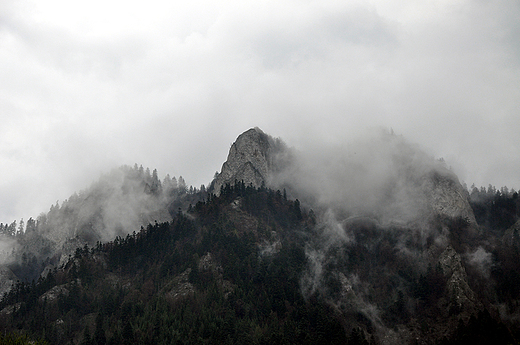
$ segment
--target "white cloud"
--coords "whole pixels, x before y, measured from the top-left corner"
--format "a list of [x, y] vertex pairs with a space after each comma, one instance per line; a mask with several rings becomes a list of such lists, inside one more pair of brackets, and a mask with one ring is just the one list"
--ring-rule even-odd
[[310, 141], [340, 143], [367, 127], [383, 125], [447, 158], [468, 183], [505, 185], [520, 189], [517, 175], [520, 140], [517, 134], [520, 93], [519, 4], [509, 1], [361, 1], [286, 1], [248, 2], [240, 1], [142, 2], [98, 1], [84, 2], [50, 1], [3, 1], [0, 5], [0, 128], [1, 202], [0, 221], [38, 215], [58, 199], [63, 199], [115, 165], [139, 163], [159, 170], [159, 174], [183, 175], [189, 184], [207, 183], [225, 159], [229, 145], [242, 131], [257, 125], [271, 135], [283, 137], [290, 145], [304, 146]]

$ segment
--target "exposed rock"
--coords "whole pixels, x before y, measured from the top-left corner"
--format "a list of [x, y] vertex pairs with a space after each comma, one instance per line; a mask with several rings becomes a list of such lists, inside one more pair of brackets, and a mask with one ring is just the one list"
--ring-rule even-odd
[[[384, 137], [380, 140], [391, 149], [382, 152], [388, 156], [381, 156], [383, 169], [388, 169], [387, 185], [380, 184], [384, 190], [379, 196], [362, 195], [357, 199], [350, 198], [348, 193], [336, 193], [337, 187], [352, 181], [334, 173], [341, 170], [341, 165], [334, 165], [329, 169], [314, 169], [313, 164], [319, 164], [313, 161], [308, 163], [304, 153], [302, 159], [296, 151], [287, 148], [284, 143], [267, 135], [258, 128], [253, 128], [241, 134], [231, 146], [227, 159], [220, 172], [212, 183], [210, 190], [219, 196], [221, 187], [227, 184], [233, 185], [237, 181], [243, 181], [246, 185], [261, 186], [276, 188], [286, 187], [293, 196], [297, 195], [301, 200], [307, 197], [316, 198], [323, 202], [335, 205], [349, 205], [349, 215], [361, 216], [371, 212], [376, 212], [375, 216], [385, 222], [406, 225], [428, 222], [437, 216], [444, 218], [462, 218], [468, 221], [472, 229], [477, 229], [477, 224], [468, 200], [467, 194], [454, 173], [446, 167], [442, 161], [437, 161], [415, 147], [394, 136]], [[382, 169], [378, 164], [341, 156], [336, 157], [329, 152], [324, 156], [336, 158], [348, 167], [358, 165], [365, 169]], [[314, 190], [316, 177], [327, 180], [319, 189]], [[236, 209], [240, 209], [240, 200], [235, 200], [232, 206]], [[357, 171], [353, 168], [345, 173], [356, 176]], [[368, 203], [356, 204], [359, 200], [368, 200]], [[362, 186], [365, 180], [358, 176]], [[359, 189], [361, 195], [366, 191]], [[349, 190], [358, 191], [357, 187]]]
[[166, 292], [166, 296], [173, 300], [177, 300], [181, 298], [185, 297], [191, 294], [195, 291], [194, 287], [189, 281], [189, 276], [191, 272], [191, 268], [189, 268], [178, 276], [173, 278], [172, 282], [167, 285], [167, 286], [162, 290]]
[[[427, 161], [427, 163], [418, 163], [415, 167], [413, 162], [407, 162], [403, 169], [407, 172], [394, 179], [394, 183], [398, 186], [393, 199], [388, 200], [389, 204], [385, 210], [388, 218], [396, 217], [392, 220], [405, 226], [411, 223], [424, 225], [425, 221], [429, 225], [430, 221], [437, 218], [444, 219], [452, 219], [461, 218], [467, 221], [470, 229], [477, 230], [478, 226], [472, 209], [469, 203], [468, 196], [456, 175], [441, 163]], [[390, 211], [391, 216], [387, 215]]]
[[507, 245], [512, 245], [517, 244], [517, 246], [520, 242], [520, 220], [518, 220], [518, 221], [505, 231], [504, 235], [502, 239], [503, 243]]
[[234, 284], [227, 280], [222, 280], [221, 283], [221, 287], [225, 298], [227, 299], [232, 292], [234, 291], [236, 286]]
[[277, 169], [277, 163], [280, 153], [286, 150], [284, 145], [280, 140], [270, 137], [258, 128], [253, 128], [241, 134], [231, 146], [226, 162], [223, 165], [221, 171], [214, 180], [210, 189], [215, 195], [220, 195], [220, 189], [227, 184], [233, 184], [237, 181], [243, 181], [246, 186], [251, 185], [258, 188], [269, 183], [270, 175], [272, 171]]
[[337, 276], [341, 285], [340, 295], [340, 299], [332, 303], [337, 311], [345, 315], [354, 310], [358, 311], [362, 315], [372, 324], [370, 325], [380, 331], [386, 329], [380, 315], [380, 311], [378, 307], [367, 299], [365, 293], [369, 287], [371, 285], [360, 281], [358, 276], [352, 274], [348, 277], [340, 271]]
[[70, 238], [64, 241], [61, 248], [60, 259], [59, 264], [58, 262], [58, 267], [61, 267], [66, 265], [70, 259], [74, 257], [74, 254], [77, 248], [81, 248], [88, 243], [82, 240], [78, 237], [73, 237], [75, 238]]
[[265, 239], [262, 243], [258, 244], [258, 250], [260, 257], [271, 256], [278, 253], [282, 248], [282, 243], [279, 238], [275, 237], [274, 241], [270, 242], [266, 240]]
[[341, 293], [343, 298], [348, 298], [349, 294], [354, 295], [354, 293], [352, 289], [352, 285], [347, 277], [341, 272], [339, 274], [339, 278], [341, 285]]
[[468, 221], [470, 225], [477, 227], [476, 219], [468, 200], [467, 193], [462, 186], [455, 174], [446, 169], [430, 173], [426, 182], [423, 187], [425, 193], [429, 204], [435, 214], [445, 217], [454, 218], [462, 217]]
[[207, 254], [202, 257], [199, 261], [198, 265], [198, 269], [201, 271], [210, 271], [217, 275], [223, 274], [222, 273], [222, 267], [214, 262], [213, 256], [209, 251]]
[[235, 288], [234, 284], [227, 280], [223, 279], [223, 269], [221, 265], [217, 262], [215, 260], [212, 254], [209, 252], [201, 258], [198, 263], [198, 270], [201, 272], [211, 272], [212, 276], [218, 283], [226, 299], [229, 295], [229, 294], [233, 292]]
[[449, 308], [452, 310], [465, 311], [470, 313], [480, 306], [476, 298], [475, 294], [469, 286], [467, 279], [467, 275], [462, 263], [460, 255], [455, 251], [453, 247], [448, 246], [441, 255], [439, 259], [439, 263], [443, 273], [447, 278], [447, 289], [450, 302]]
[[6, 307], [0, 311], [0, 315], [8, 315], [12, 314], [12, 313], [20, 308], [21, 304], [21, 302], [19, 302], [14, 304]]
[[46, 266], [40, 275], [41, 278], [46, 278], [50, 272], [51, 273], [56, 267], [53, 265], [50, 264]]
[[451, 245], [448, 245], [441, 255], [439, 259], [439, 263], [441, 268], [444, 275], [448, 277], [457, 272], [461, 272], [464, 277], [466, 274], [464, 269], [462, 265], [462, 261], [460, 256]]
[[67, 296], [69, 295], [69, 291], [67, 288], [68, 283], [63, 285], [61, 285], [55, 286], [43, 294], [39, 297], [39, 300], [42, 301], [46, 300], [50, 302], [56, 300], [60, 295]]
[[240, 198], [235, 199], [231, 204], [231, 206], [234, 210], [238, 210], [242, 205], [242, 199]]
[[0, 299], [2, 298], [5, 293], [9, 292], [12, 286], [18, 279], [14, 273], [7, 267], [2, 265], [0, 265]]

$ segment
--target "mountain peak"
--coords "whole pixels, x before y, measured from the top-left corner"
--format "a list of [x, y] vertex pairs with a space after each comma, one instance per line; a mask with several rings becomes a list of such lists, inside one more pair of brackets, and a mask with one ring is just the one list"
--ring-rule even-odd
[[223, 165], [221, 171], [212, 183], [212, 191], [219, 196], [221, 187], [227, 184], [234, 184], [235, 181], [242, 181], [247, 185], [251, 185], [257, 188], [267, 184], [273, 168], [274, 157], [273, 153], [285, 147], [280, 139], [275, 139], [264, 133], [260, 128], [256, 127], [248, 130], [241, 134], [231, 146], [226, 162]]

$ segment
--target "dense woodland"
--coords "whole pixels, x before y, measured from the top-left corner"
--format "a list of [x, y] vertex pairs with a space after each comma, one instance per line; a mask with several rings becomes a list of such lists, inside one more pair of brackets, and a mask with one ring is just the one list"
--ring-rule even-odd
[[[299, 277], [305, 265], [306, 257], [295, 230], [306, 232], [313, 222], [306, 213], [302, 213], [297, 201], [286, 200], [281, 193], [265, 189], [260, 190], [239, 185], [235, 187], [227, 186], [220, 197], [211, 196], [205, 201], [200, 201], [185, 215], [180, 210], [172, 222], [152, 224], [138, 232], [94, 247], [79, 248], [65, 267], [50, 273], [35, 284], [19, 283], [4, 297], [0, 308], [14, 304], [13, 313], [1, 316], [1, 325], [10, 331], [25, 329], [34, 337], [41, 337], [54, 344], [64, 344], [76, 341], [85, 344], [115, 344], [138, 343], [146, 344], [181, 343], [344, 343], [346, 336], [339, 318], [329, 316], [334, 313], [327, 304], [317, 299], [305, 301], [299, 291]], [[259, 255], [257, 242], [279, 241], [279, 249], [273, 253]], [[229, 204], [238, 198], [243, 204], [243, 212], [234, 212]], [[57, 294], [47, 297], [44, 293], [54, 288]], [[205, 266], [201, 258], [206, 258]]]
[[[479, 248], [492, 255], [489, 276], [484, 275], [463, 255], [469, 285], [480, 303], [472, 312], [458, 310], [456, 304], [449, 300], [446, 277], [435, 260], [421, 258], [422, 266], [403, 255], [400, 246], [420, 252], [427, 252], [434, 237], [425, 242], [410, 235], [409, 229], [394, 227], [382, 228], [374, 222], [363, 220], [349, 225], [355, 241], [318, 249], [321, 225], [313, 210], [303, 209], [298, 200], [288, 199], [286, 192], [248, 186], [240, 182], [222, 187], [218, 197], [202, 188], [187, 188], [184, 181], [159, 182], [156, 173], [133, 167], [126, 172], [136, 173], [135, 181], [149, 181], [140, 185], [147, 194], [165, 199], [172, 221], [155, 222], [110, 241], [99, 241], [76, 249], [70, 260], [39, 277], [42, 267], [54, 258], [25, 258], [25, 265], [13, 270], [25, 281], [19, 281], [0, 303], [0, 333], [6, 335], [0, 343], [25, 343], [30, 339], [51, 344], [244, 344], [379, 344], [383, 333], [396, 334], [407, 328], [407, 343], [444, 344], [515, 344], [520, 337], [519, 310], [520, 292], [520, 239], [513, 226], [520, 216], [520, 204], [517, 193], [503, 188], [472, 189], [467, 192], [480, 228], [479, 232], [470, 231], [466, 219], [435, 219], [431, 228], [450, 228], [450, 246], [460, 253], [473, 253]], [[24, 225], [1, 225], [2, 236], [27, 237], [52, 220], [52, 214], [72, 205], [82, 196], [77, 196], [35, 221], [31, 219]], [[322, 280], [315, 288], [305, 289], [304, 278], [311, 275], [313, 246], [324, 256]]]
[[514, 190], [510, 190], [506, 187], [497, 189], [490, 184], [487, 189], [483, 187], [479, 189], [472, 185], [469, 191], [469, 200], [478, 224], [485, 229], [486, 232], [493, 231], [502, 232], [509, 228], [519, 219], [520, 213], [520, 201], [518, 198], [518, 193]]

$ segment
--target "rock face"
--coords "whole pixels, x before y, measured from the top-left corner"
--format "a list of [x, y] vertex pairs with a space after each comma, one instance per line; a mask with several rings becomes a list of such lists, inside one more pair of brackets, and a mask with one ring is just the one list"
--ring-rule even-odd
[[16, 276], [8, 267], [1, 265], [0, 268], [0, 300], [6, 292], [9, 292], [12, 286], [18, 279]]
[[191, 268], [188, 269], [173, 279], [171, 283], [167, 285], [163, 290], [167, 291], [166, 292], [166, 296], [174, 300], [177, 300], [193, 294], [195, 290], [194, 286], [189, 282], [189, 276], [191, 272]]
[[258, 128], [253, 128], [241, 134], [231, 146], [226, 162], [223, 165], [221, 171], [212, 183], [211, 189], [214, 194], [219, 195], [221, 187], [229, 183], [232, 185], [237, 181], [242, 181], [247, 185], [252, 185], [257, 188], [268, 184], [272, 172], [276, 167], [277, 155], [281, 152], [285, 150], [285, 145], [280, 141], [269, 136]]
[[447, 277], [447, 290], [450, 301], [450, 309], [454, 310], [470, 312], [474, 310], [478, 306], [478, 302], [473, 291], [469, 286], [467, 279], [467, 275], [462, 263], [460, 255], [455, 251], [453, 247], [448, 246], [441, 255], [439, 259], [439, 263], [444, 275]]
[[457, 176], [446, 169], [442, 174], [437, 171], [430, 174], [427, 183], [423, 186], [428, 202], [434, 213], [445, 217], [454, 218], [461, 217], [465, 219], [473, 226], [478, 226], [472, 209], [468, 200], [467, 193], [458, 180]]
[[39, 297], [40, 302], [42, 302], [45, 300], [49, 301], [53, 301], [57, 299], [60, 295], [67, 296], [68, 296], [70, 292], [68, 288], [68, 284], [62, 284], [64, 285], [59, 285], [55, 286], [49, 290]]
[[[227, 159], [220, 172], [211, 184], [210, 191], [219, 196], [221, 188], [227, 184], [233, 185], [237, 180], [256, 187], [286, 188], [292, 195], [304, 200], [306, 195], [335, 208], [345, 206], [350, 207], [348, 211], [355, 215], [380, 213], [381, 217], [399, 223], [415, 223], [438, 216], [442, 218], [465, 218], [476, 230], [477, 224], [466, 193], [455, 174], [446, 167], [442, 161], [436, 161], [414, 146], [395, 136], [384, 136], [376, 140], [377, 143], [358, 158], [343, 147], [336, 151], [317, 153], [297, 152], [289, 149], [278, 139], [274, 139], [258, 128], [252, 128], [241, 134], [231, 146]], [[373, 173], [376, 169], [387, 173]], [[369, 180], [370, 176], [374, 176], [374, 181]], [[375, 190], [374, 184], [381, 188]], [[387, 181], [386, 186], [380, 181]]]
[[514, 245], [520, 243], [520, 220], [518, 220], [518, 221], [505, 231], [504, 235], [502, 239], [503, 243], [507, 245]]

